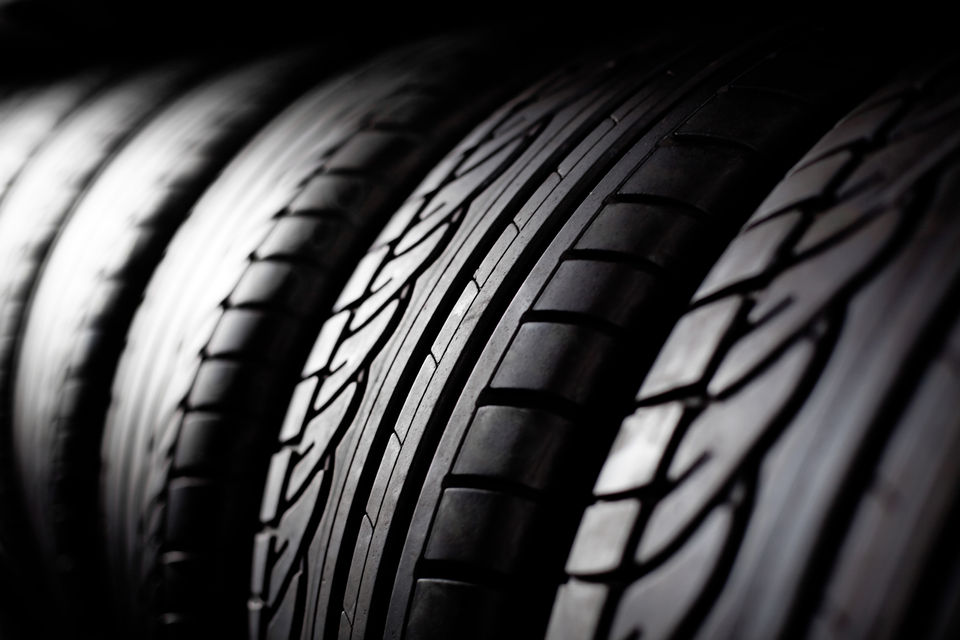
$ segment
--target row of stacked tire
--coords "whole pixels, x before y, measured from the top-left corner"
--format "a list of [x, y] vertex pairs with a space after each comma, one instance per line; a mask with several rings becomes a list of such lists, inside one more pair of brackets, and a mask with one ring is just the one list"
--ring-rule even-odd
[[319, 46], [248, 57], [202, 56], [138, 65], [85, 67], [64, 77], [4, 84], [0, 115], [0, 616], [3, 638], [484, 638], [951, 638], [960, 636], [960, 384], [960, 65], [949, 48], [887, 49], [830, 29], [793, 27], [647, 32], [579, 42], [488, 33], [439, 36], [349, 58]]

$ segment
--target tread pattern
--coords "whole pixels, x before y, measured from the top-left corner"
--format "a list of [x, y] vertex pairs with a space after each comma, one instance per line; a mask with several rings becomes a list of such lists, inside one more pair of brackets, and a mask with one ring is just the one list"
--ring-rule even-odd
[[[704, 281], [640, 387], [633, 413], [623, 422], [597, 480], [567, 562], [568, 577], [554, 605], [548, 638], [692, 637], [739, 638], [800, 637], [822, 586], [823, 571], [844, 528], [819, 531], [826, 521], [811, 503], [834, 491], [850, 500], [857, 490], [824, 461], [867, 456], [865, 417], [892, 386], [912, 344], [909, 337], [921, 334], [957, 280], [956, 247], [958, 226], [938, 213], [956, 207], [956, 199], [933, 207], [938, 183], [952, 197], [958, 147], [952, 66], [888, 87], [853, 112], [819, 142], [765, 200]], [[916, 320], [897, 324], [905, 314], [891, 313], [885, 331], [902, 336], [901, 345], [889, 348], [876, 325], [896, 293], [917, 303]], [[790, 458], [788, 442], [826, 440]], [[815, 399], [833, 395], [834, 413]], [[893, 406], [876, 423], [895, 419]], [[917, 287], [928, 300], [903, 293]], [[858, 376], [864, 384], [843, 385]]]
[[[924, 368], [913, 393], [879, 459], [864, 495], [860, 497], [830, 576], [811, 622], [808, 636], [821, 639], [844, 637], [875, 638], [921, 637], [947, 639], [960, 633], [956, 616], [956, 592], [957, 560], [956, 537], [959, 471], [955, 463], [960, 432], [957, 420], [956, 391], [960, 383], [955, 364], [960, 344], [960, 325], [954, 324], [943, 342], [937, 334], [929, 351], [939, 352]], [[958, 201], [955, 195], [942, 199], [943, 206], [955, 208]], [[956, 316], [956, 292], [947, 313]], [[864, 562], [864, 558], [888, 558], [886, 563]], [[959, 165], [955, 162], [949, 173], [955, 176]]]
[[[168, 240], [200, 194], [239, 147], [295, 94], [308, 61], [302, 54], [278, 56], [209, 78], [184, 93], [169, 70], [105, 96], [108, 110], [120, 109], [136, 123], [149, 113], [153, 115], [96, 175], [64, 219], [64, 209], [54, 210], [47, 237], [25, 237], [23, 242], [40, 253], [57, 237], [46, 256], [40, 255], [25, 286], [33, 285], [26, 309], [14, 383], [13, 439], [24, 504], [47, 567], [64, 602], [73, 602], [76, 613], [88, 618], [101, 616], [86, 596], [97, 575], [96, 535], [100, 437], [113, 374], [129, 323], [144, 287]], [[31, 230], [40, 234], [46, 230], [36, 225]]]
[[[803, 149], [796, 140], [815, 139], [820, 113], [841, 77], [831, 77], [812, 90], [800, 83], [784, 86], [784, 71], [811, 52], [776, 56], [760, 41], [723, 56], [714, 45], [638, 50], [608, 64], [588, 65], [555, 75], [507, 106], [460, 145], [395, 216], [355, 272], [320, 335], [288, 413], [268, 481], [255, 557], [254, 624], [261, 610], [286, 613], [270, 638], [365, 637], [386, 633], [392, 637], [530, 637], [545, 624], [550, 602], [551, 561], [560, 566], [573, 505], [548, 498], [576, 486], [571, 460], [584, 440], [572, 434], [600, 406], [595, 420], [602, 423], [613, 373], [621, 367], [618, 348], [645, 357], [623, 335], [624, 326], [645, 325], [653, 337], [676, 305], [663, 295], [663, 283], [693, 289], [700, 264], [676, 265], [678, 258], [696, 247], [708, 256], [763, 195], [764, 175], [769, 185]], [[747, 105], [756, 110], [755, 128], [745, 132], [733, 116]], [[631, 305], [611, 304], [613, 290]]]
[[[394, 201], [401, 199], [456, 132], [480, 115], [497, 92], [492, 89], [494, 57], [480, 55], [476, 39], [435, 41], [396, 52], [315, 89], [274, 122], [235, 162], [204, 198], [195, 215], [178, 233], [135, 321], [114, 392], [116, 399], [108, 423], [104, 454], [114, 464], [104, 485], [104, 503], [119, 535], [107, 536], [118, 590], [133, 595], [132, 605], [146, 614], [148, 631], [179, 637], [218, 629], [217, 633], [240, 634], [250, 546], [266, 461], [262, 441], [274, 438], [282, 416], [274, 415], [288, 395], [316, 333], [317, 319], [346, 275], [341, 269], [371, 237]], [[203, 288], [183, 286], [186, 265]], [[463, 90], [466, 85], [485, 88], [478, 97]], [[141, 411], [140, 398], [153, 403], [148, 414]]]
[[[360, 406], [352, 399], [361, 397], [366, 384], [375, 390], [377, 378], [372, 369], [391, 335], [402, 330], [397, 325], [411, 305], [417, 280], [432, 269], [459, 227], [475, 223], [485, 209], [472, 210], [473, 202], [494, 184], [506, 184], [505, 171], [513, 164], [527, 162], [546, 144], [564, 145], [553, 140], [586, 112], [592, 101], [605, 102], [590, 92], [597, 86], [589, 81], [593, 74], [582, 71], [572, 78], [560, 73], [545, 80], [499, 111], [448, 156], [393, 218], [356, 269], [324, 326], [304, 369], [304, 380], [299, 384], [280, 435], [281, 451], [274, 456], [260, 516], [268, 527], [258, 535], [255, 559], [255, 576], [264, 576], [254, 584], [253, 625], [265, 609], [277, 623], [267, 628], [266, 638], [310, 637], [325, 632], [312, 609], [328, 599], [313, 590], [329, 567], [308, 555], [325, 506], [336, 498], [323, 498], [343, 471], [334, 463]], [[614, 81], [607, 76], [599, 85], [609, 93]], [[338, 632], [350, 634], [351, 615]], [[436, 347], [441, 352], [446, 340], [439, 338]], [[391, 448], [397, 453], [399, 441]]]

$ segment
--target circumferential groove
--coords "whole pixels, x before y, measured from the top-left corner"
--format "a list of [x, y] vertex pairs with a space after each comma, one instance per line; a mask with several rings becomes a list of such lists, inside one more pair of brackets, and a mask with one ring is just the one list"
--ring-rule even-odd
[[[957, 520], [959, 423], [960, 271], [960, 47], [940, 25], [801, 25], [729, 15], [726, 23], [648, 16], [639, 31], [627, 12], [585, 5], [561, 21], [528, 18], [466, 34], [400, 7], [375, 25], [370, 7], [317, 8], [319, 18], [275, 6], [254, 16], [237, 7], [207, 19], [197, 7], [56, 8], [25, 14], [19, 0], [0, 17], [0, 369], [0, 430], [0, 638], [182, 638], [471, 640], [834, 637], [891, 629], [960, 638], [958, 562], [933, 566]], [[317, 48], [272, 54], [269, 42]]]

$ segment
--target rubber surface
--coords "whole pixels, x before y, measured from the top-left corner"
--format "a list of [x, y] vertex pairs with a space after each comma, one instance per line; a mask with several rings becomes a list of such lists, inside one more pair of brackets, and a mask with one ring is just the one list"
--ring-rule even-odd
[[[243, 144], [298, 93], [311, 62], [304, 54], [276, 56], [204, 81], [182, 95], [164, 99], [143, 87], [136, 87], [138, 101], [155, 109], [154, 116], [102, 169], [77, 202], [55, 240], [32, 292], [17, 360], [14, 402], [13, 429], [16, 463], [31, 524], [49, 573], [54, 576], [64, 600], [91, 625], [102, 614], [90, 600], [90, 584], [97, 584], [97, 503], [100, 441], [114, 370], [125, 340], [126, 331], [147, 282], [168, 241], [198, 197]], [[44, 229], [33, 224], [29, 230], [39, 234]]]
[[[30, 258], [22, 255], [11, 242], [17, 235], [10, 227], [19, 224], [3, 212], [21, 174], [29, 170], [34, 158], [57, 133], [59, 128], [110, 77], [106, 71], [99, 70], [45, 85], [25, 86], [8, 91], [0, 103], [0, 582], [9, 582], [6, 588], [28, 600], [37, 593], [37, 584], [42, 580], [32, 564], [33, 556], [25, 552], [29, 547], [23, 525], [23, 513], [18, 503], [12, 466], [9, 424], [10, 400], [10, 371], [13, 346], [8, 329], [12, 319], [18, 312], [16, 277], [20, 274], [21, 259], [25, 264]], [[23, 610], [31, 608], [24, 603], [18, 609]]]
[[[115, 86], [106, 87], [75, 111], [19, 174], [0, 204], [0, 352], [0, 420], [2, 459], [11, 460], [11, 412], [14, 357], [24, 325], [27, 304], [50, 246], [76, 201], [115, 152], [176, 86], [181, 72], [169, 69], [118, 82]], [[24, 518], [17, 505], [8, 461], [3, 473], [3, 499], [14, 502], [3, 506], [8, 522]]]
[[554, 607], [548, 638], [836, 638], [951, 637], [957, 632], [955, 543], [960, 479], [955, 462], [960, 433], [955, 362], [960, 289], [960, 221], [957, 217], [960, 105], [955, 62], [916, 70], [866, 101], [823, 138], [770, 194], [704, 281], [637, 392], [635, 410], [624, 422], [596, 484], [566, 566], [569, 576]]
[[[0, 638], [511, 639], [587, 640], [960, 638], [960, 220], [960, 61], [945, 25], [914, 32], [908, 22], [845, 20], [832, 8], [830, 28], [760, 28], [761, 18], [712, 22], [689, 7], [648, 8], [642, 25], [615, 26], [603, 7], [543, 12], [524, 23], [524, 5], [511, 6], [509, 34], [443, 37], [346, 67], [343, 63], [458, 19], [441, 12], [423, 22], [405, 6], [358, 21], [369, 7], [314, 7], [322, 22], [282, 8], [256, 14], [193, 5], [187, 22], [173, 6], [105, 12], [99, 0], [41, 16], [50, 2], [17, 2], [13, 14], [0, 4]], [[239, 66], [235, 55], [316, 38], [322, 24], [325, 51]], [[201, 63], [173, 61], [164, 53], [193, 48], [214, 53]], [[125, 62], [62, 79], [110, 56]], [[652, 25], [658, 10], [684, 17]]]
[[851, 66], [835, 64], [831, 44], [806, 34], [784, 33], [757, 36], [736, 47], [713, 38], [663, 38], [614, 56], [587, 61], [546, 78], [490, 118], [449, 155], [396, 214], [355, 271], [318, 339], [292, 403], [270, 470], [254, 562], [253, 626], [264, 608], [278, 621], [264, 637], [527, 638], [543, 632], [583, 500], [619, 420], [618, 411], [712, 258], [786, 169], [819, 135], [857, 91]]
[[465, 38], [436, 41], [395, 52], [312, 90], [278, 118], [241, 153], [199, 203], [195, 213], [176, 235], [138, 311], [116, 380], [103, 448], [106, 473], [102, 488], [106, 520], [105, 547], [117, 595], [136, 616], [127, 632], [138, 636], [191, 637], [207, 634], [238, 638], [244, 631], [250, 550], [269, 449], [263, 445], [276, 437], [285, 405], [323, 315], [355, 259], [389, 213], [458, 135], [485, 112], [506, 77], [497, 71], [499, 56], [483, 51], [489, 42]]
[[58, 126], [105, 78], [106, 74], [102, 72], [93, 72], [46, 86], [32, 87], [14, 91], [5, 97], [0, 113], [0, 193], [5, 192], [20, 170], [24, 167], [35, 152]]

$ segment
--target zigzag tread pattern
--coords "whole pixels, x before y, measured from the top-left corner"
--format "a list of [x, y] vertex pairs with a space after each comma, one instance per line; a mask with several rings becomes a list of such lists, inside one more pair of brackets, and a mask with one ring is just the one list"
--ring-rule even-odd
[[568, 576], [555, 603], [548, 634], [549, 638], [689, 637], [695, 633], [721, 593], [752, 515], [761, 465], [803, 405], [836, 347], [850, 303], [910, 241], [924, 216], [908, 204], [928, 180], [935, 179], [957, 148], [956, 113], [935, 90], [953, 68], [949, 66], [881, 91], [850, 114], [828, 133], [769, 195], [705, 279], [641, 385], [633, 413], [624, 420], [596, 482], [592, 504], [586, 509], [565, 568]]

